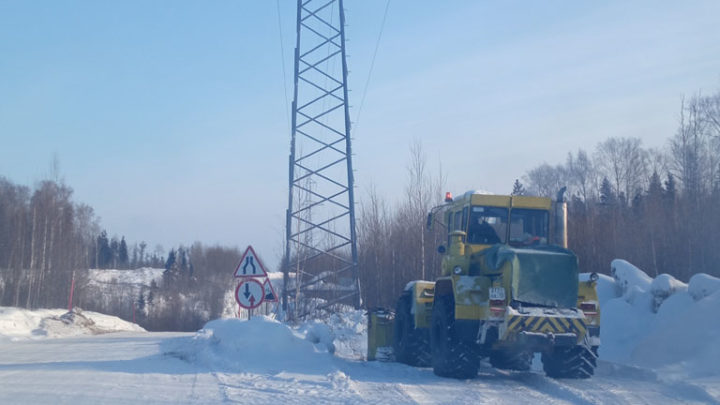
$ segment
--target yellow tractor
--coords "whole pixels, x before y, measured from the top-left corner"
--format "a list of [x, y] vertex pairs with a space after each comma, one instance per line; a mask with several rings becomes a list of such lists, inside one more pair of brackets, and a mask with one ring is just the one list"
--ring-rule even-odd
[[448, 193], [445, 205], [434, 208], [428, 215], [428, 228], [442, 226], [447, 233], [447, 245], [441, 245], [437, 250], [443, 255], [441, 277], [434, 281], [413, 281], [408, 283], [397, 302], [392, 334], [393, 353], [397, 361], [416, 366], [432, 366], [436, 375], [457, 378], [472, 378], [477, 374], [481, 358], [488, 358], [491, 365], [497, 368], [515, 370], [529, 370], [535, 353], [540, 353], [544, 370], [548, 376], [559, 378], [587, 378], [594, 374], [600, 341], [599, 308], [596, 289], [597, 275], [593, 273], [588, 281], [579, 282], [577, 257], [567, 249], [567, 208], [561, 190], [555, 203], [549, 198], [522, 196], [502, 196], [469, 192], [454, 200]]

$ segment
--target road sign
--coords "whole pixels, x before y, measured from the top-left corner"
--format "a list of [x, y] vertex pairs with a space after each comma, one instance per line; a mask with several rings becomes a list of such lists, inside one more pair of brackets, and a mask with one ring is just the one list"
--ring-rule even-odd
[[234, 273], [234, 277], [267, 277], [267, 273], [263, 265], [259, 259], [252, 246], [248, 246], [241, 259]]
[[265, 295], [265, 289], [261, 283], [261, 282], [253, 278], [248, 278], [241, 281], [237, 286], [235, 294], [236, 300], [241, 307], [248, 309], [253, 309], [259, 306], [263, 302]]
[[264, 290], [264, 301], [269, 302], [278, 302], [278, 299], [273, 287], [271, 283], [269, 278], [265, 278], [265, 280], [263, 284]]

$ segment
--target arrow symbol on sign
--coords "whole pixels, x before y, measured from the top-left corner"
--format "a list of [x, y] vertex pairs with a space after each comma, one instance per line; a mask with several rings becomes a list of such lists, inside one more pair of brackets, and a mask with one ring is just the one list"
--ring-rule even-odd
[[[249, 296], [250, 298], [251, 293], [249, 291], [249, 284], [245, 284], [245, 290], [244, 294], [246, 299], [248, 299]], [[254, 301], [254, 297], [253, 296], [252, 301]]]

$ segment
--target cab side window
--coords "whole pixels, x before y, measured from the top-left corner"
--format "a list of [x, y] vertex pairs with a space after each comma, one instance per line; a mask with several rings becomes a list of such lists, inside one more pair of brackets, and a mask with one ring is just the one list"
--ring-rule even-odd
[[468, 222], [468, 208], [467, 206], [463, 208], [462, 213], [462, 217], [461, 222], [462, 220], [461, 230], [465, 231], [467, 234], [466, 226], [467, 228]]

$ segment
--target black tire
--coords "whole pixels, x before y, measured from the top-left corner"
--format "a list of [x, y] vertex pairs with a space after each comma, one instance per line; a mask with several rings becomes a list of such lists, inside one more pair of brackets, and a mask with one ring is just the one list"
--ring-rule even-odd
[[572, 347], [566, 348], [559, 347], [555, 348], [551, 351], [542, 354], [543, 369], [549, 377], [556, 378], [563, 378], [584, 379], [592, 376], [597, 365], [597, 350], [594, 350], [584, 343]]
[[455, 327], [454, 304], [451, 296], [437, 297], [433, 307], [431, 327], [432, 364], [434, 373], [439, 376], [462, 379], [473, 378], [477, 376], [479, 365], [479, 354], [478, 348], [466, 339], [462, 339], [458, 334]]
[[413, 315], [411, 312], [411, 296], [408, 294], [403, 294], [398, 300], [396, 308], [393, 335], [393, 346], [395, 357], [398, 362], [404, 363], [413, 366], [430, 366], [430, 355], [429, 332], [427, 329], [416, 329]]
[[502, 350], [498, 350], [492, 351], [490, 355], [490, 362], [493, 367], [500, 369], [523, 371], [529, 371], [531, 366], [533, 357], [533, 352], [517, 350], [500, 349]]

